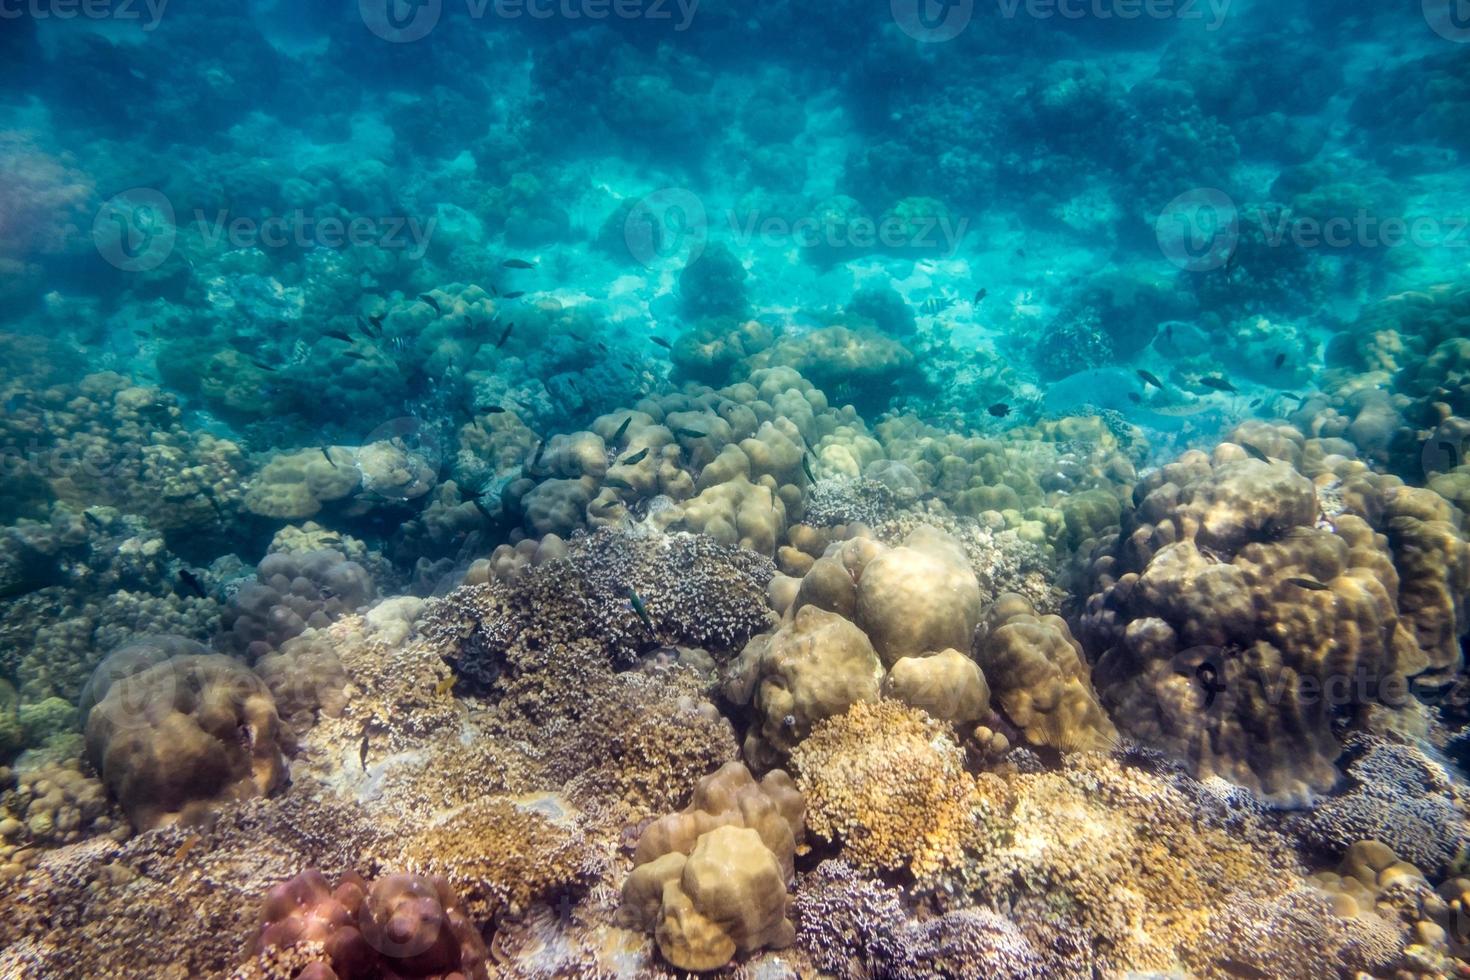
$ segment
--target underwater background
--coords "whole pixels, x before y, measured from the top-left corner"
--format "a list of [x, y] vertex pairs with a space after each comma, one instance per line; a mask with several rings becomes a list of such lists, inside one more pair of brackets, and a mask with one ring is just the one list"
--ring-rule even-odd
[[0, 978], [348, 980], [722, 976], [736, 978], [1457, 977], [1470, 975], [1470, 610], [1470, 6], [1463, 0], [765, 0], [0, 0]]

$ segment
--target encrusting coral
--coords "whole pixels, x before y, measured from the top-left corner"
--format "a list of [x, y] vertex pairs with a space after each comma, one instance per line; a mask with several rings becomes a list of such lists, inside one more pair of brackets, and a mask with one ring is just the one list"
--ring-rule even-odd
[[807, 804], [807, 825], [812, 834], [842, 843], [844, 858], [861, 867], [877, 870], [907, 869], [920, 884], [932, 887], [943, 874], [962, 867], [969, 851], [984, 846], [985, 823], [1003, 814], [1008, 805], [1007, 792], [995, 776], [974, 777], [965, 769], [965, 756], [947, 726], [895, 701], [855, 704], [844, 714], [821, 721], [793, 752], [791, 762], [797, 773], [797, 784]]

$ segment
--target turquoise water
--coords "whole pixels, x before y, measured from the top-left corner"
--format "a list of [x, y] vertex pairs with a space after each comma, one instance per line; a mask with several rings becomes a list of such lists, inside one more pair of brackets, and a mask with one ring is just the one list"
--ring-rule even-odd
[[838, 977], [1456, 975], [1467, 969], [1464, 748], [1470, 485], [1470, 18], [1460, 0], [1391, 4], [1217, 0], [903, 0], [809, 4], [723, 0], [0, 1], [0, 888], [0, 975], [34, 977], [834, 976]]

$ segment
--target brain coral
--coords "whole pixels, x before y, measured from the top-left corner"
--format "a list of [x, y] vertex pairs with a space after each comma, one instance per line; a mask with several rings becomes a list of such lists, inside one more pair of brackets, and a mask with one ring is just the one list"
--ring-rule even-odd
[[270, 793], [286, 780], [286, 768], [281, 749], [291, 746], [266, 685], [241, 665], [224, 656], [171, 657], [111, 683], [86, 718], [86, 749], [88, 758], [135, 826], [145, 829], [172, 822], [208, 804]]
[[1407, 676], [1458, 663], [1459, 651], [1443, 641], [1465, 627], [1441, 580], [1456, 581], [1465, 559], [1464, 543], [1442, 510], [1419, 506], [1429, 491], [1410, 491], [1297, 438], [1270, 441], [1258, 438], [1283, 458], [1253, 459], [1233, 443], [1223, 443], [1211, 457], [1193, 450], [1140, 482], [1119, 538], [1100, 550], [1091, 567], [1096, 585], [1081, 620], [1081, 638], [1097, 659], [1093, 678], [1112, 718], [1132, 734], [1189, 760], [1199, 774], [1217, 774], [1278, 800], [1303, 800], [1333, 787], [1340, 747], [1331, 727], [1336, 714], [1381, 701], [1403, 704]]
[[787, 891], [797, 846], [804, 833], [804, 804], [787, 774], [774, 769], [757, 784], [743, 764], [731, 763], [698, 782], [692, 802], [684, 811], [661, 818], [644, 829], [635, 851], [635, 868], [624, 885], [619, 917], [629, 927], [654, 933], [661, 954], [677, 968], [698, 971], [718, 969], [737, 955], [765, 947], [788, 947], [796, 936], [787, 914], [790, 901]]

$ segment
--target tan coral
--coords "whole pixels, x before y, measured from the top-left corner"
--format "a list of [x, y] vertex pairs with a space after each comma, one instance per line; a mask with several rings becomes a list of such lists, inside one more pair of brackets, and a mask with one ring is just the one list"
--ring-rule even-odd
[[770, 761], [794, 747], [820, 719], [843, 712], [855, 702], [877, 700], [884, 671], [866, 635], [848, 620], [814, 606], [805, 606], [776, 633], [754, 637], [731, 667], [725, 687], [726, 695], [739, 704], [753, 703], [758, 714], [745, 739], [746, 758], [756, 764]]
[[989, 614], [989, 628], [978, 648], [978, 659], [996, 698], [1012, 722], [1022, 729], [1031, 745], [1045, 745], [1066, 751], [1110, 749], [1118, 743], [1117, 729], [1100, 706], [1081, 647], [1073, 638], [1064, 620], [1055, 616], [1038, 616], [1028, 600], [1013, 593], [999, 598]]
[[964, 753], [945, 726], [917, 710], [892, 701], [854, 704], [846, 714], [823, 720], [791, 755], [806, 804], [808, 825], [813, 834], [842, 843], [847, 859], [873, 869], [909, 869], [921, 883], [933, 886], [941, 876], [962, 867], [967, 851], [981, 845], [981, 818], [1003, 812], [1006, 795], [992, 776], [978, 781], [966, 771]]
[[681, 969], [703, 971], [721, 968], [735, 956], [764, 947], [782, 948], [794, 941], [795, 931], [787, 916], [790, 900], [786, 887], [793, 874], [794, 854], [804, 832], [804, 805], [790, 779], [779, 769], [767, 774], [758, 785], [744, 766], [733, 762], [698, 782], [690, 807], [652, 822], [640, 836], [635, 855], [636, 867], [624, 884], [619, 920], [632, 928], [653, 932], [663, 957]]

